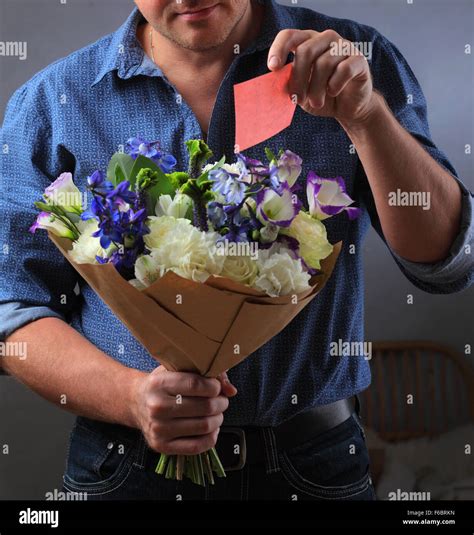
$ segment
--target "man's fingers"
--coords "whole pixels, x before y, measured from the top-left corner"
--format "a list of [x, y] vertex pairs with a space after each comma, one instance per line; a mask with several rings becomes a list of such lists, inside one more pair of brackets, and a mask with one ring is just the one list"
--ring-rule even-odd
[[349, 82], [363, 73], [367, 67], [367, 63], [365, 57], [362, 55], [354, 55], [349, 57], [338, 65], [328, 82], [328, 94], [333, 97], [337, 97], [344, 89]]
[[212, 398], [200, 397], [174, 397], [168, 396], [167, 401], [165, 402], [170, 411], [171, 418], [188, 418], [214, 416], [222, 413], [229, 407], [229, 399], [224, 395]]
[[309, 90], [306, 96], [309, 100], [310, 104], [313, 108], [322, 108], [325, 103], [328, 82], [338, 65], [347, 58], [344, 56], [335, 56], [328, 50], [318, 58], [313, 66], [312, 74], [309, 86]]
[[309, 30], [303, 30], [285, 29], [278, 33], [269, 50], [267, 63], [269, 70], [277, 70], [284, 66], [286, 62], [289, 53], [295, 51], [297, 47], [305, 41], [311, 38], [316, 32]]
[[152, 430], [161, 440], [169, 441], [176, 438], [185, 437], [206, 435], [219, 429], [223, 422], [223, 414], [217, 414], [219, 415], [199, 418], [179, 418], [168, 421], [161, 421], [157, 422], [153, 425]]
[[[298, 102], [302, 103], [307, 98], [308, 94], [316, 91], [320, 84], [326, 83], [339, 62], [344, 59], [337, 56], [333, 55], [329, 49], [330, 43], [329, 41], [330, 37], [325, 34], [319, 34], [321, 35], [304, 43], [296, 49], [295, 58], [293, 65], [293, 69], [289, 86], [290, 93], [298, 95]], [[327, 86], [324, 84], [324, 93]]]
[[298, 98], [298, 102], [303, 102], [306, 98], [314, 62], [315, 62], [319, 55], [325, 51], [325, 44], [321, 40], [315, 39], [309, 39], [296, 48], [292, 72], [288, 87], [290, 94], [296, 94]]
[[167, 393], [171, 395], [177, 396], [216, 397], [220, 394], [221, 388], [221, 384], [217, 379], [211, 378], [205, 378], [193, 373], [179, 372], [171, 372], [167, 374], [156, 374], [157, 387], [162, 389]]
[[219, 429], [209, 434], [196, 437], [186, 437], [173, 440], [168, 443], [165, 453], [169, 454], [192, 455], [197, 455], [206, 452], [215, 446], [219, 432]]

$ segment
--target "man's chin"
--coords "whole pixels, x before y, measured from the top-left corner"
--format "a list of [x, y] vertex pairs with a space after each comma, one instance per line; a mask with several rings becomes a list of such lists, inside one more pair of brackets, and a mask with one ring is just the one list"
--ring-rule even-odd
[[209, 34], [195, 35], [187, 37], [180, 36], [180, 39], [172, 39], [183, 48], [193, 51], [199, 52], [203, 52], [208, 50], [212, 50], [222, 45], [225, 40], [224, 38], [220, 39], [215, 37], [210, 38]]

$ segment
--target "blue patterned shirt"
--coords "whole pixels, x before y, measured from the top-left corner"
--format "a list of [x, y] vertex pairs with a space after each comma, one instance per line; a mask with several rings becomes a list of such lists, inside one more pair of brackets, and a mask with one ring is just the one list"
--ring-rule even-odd
[[[72, 172], [80, 189], [85, 190], [86, 177], [96, 169], [105, 169], [110, 156], [132, 135], [160, 141], [178, 159], [178, 169], [186, 166], [185, 140], [203, 136], [194, 113], [166, 77], [144, 53], [136, 37], [136, 27], [144, 19], [136, 8], [121, 28], [94, 43], [48, 66], [15, 92], [8, 105], [1, 134], [0, 206], [2, 215], [0, 233], [0, 341], [20, 327], [41, 317], [63, 318], [102, 351], [129, 367], [151, 371], [157, 364], [55, 248], [44, 232], [32, 236], [27, 231], [36, 215], [33, 203], [49, 183], [64, 171]], [[369, 365], [364, 356], [330, 356], [330, 342], [363, 342], [363, 293], [362, 242], [371, 223], [384, 239], [365, 173], [348, 137], [335, 119], [311, 116], [298, 108], [290, 128], [246, 152], [262, 159], [264, 146], [289, 149], [303, 157], [302, 181], [310, 169], [322, 176], [344, 176], [350, 194], [362, 210], [361, 216], [351, 223], [344, 214], [326, 221], [330, 242], [343, 241], [343, 249], [332, 277], [323, 292], [279, 334], [228, 374], [239, 390], [226, 413], [226, 424], [274, 425], [305, 409], [347, 397], [365, 389], [370, 383]], [[282, 6], [267, 0], [265, 18], [258, 40], [234, 58], [221, 84], [213, 110], [207, 140], [215, 155], [233, 161], [234, 126], [233, 85], [267, 72], [267, 52], [277, 33], [286, 27], [322, 31], [331, 28], [350, 41], [373, 43], [371, 65], [375, 87], [383, 94], [399, 122], [455, 177], [454, 169], [430, 138], [424, 96], [413, 73], [396, 47], [374, 29], [354, 22], [327, 17], [308, 9]], [[437, 264], [418, 264], [405, 261], [392, 253], [402, 272], [418, 287], [433, 293], [449, 293], [467, 288], [473, 279], [472, 256], [464, 254], [464, 246], [472, 240], [472, 195], [463, 187], [463, 212], [461, 228], [447, 259]], [[407, 104], [407, 95], [413, 95], [413, 104]]]

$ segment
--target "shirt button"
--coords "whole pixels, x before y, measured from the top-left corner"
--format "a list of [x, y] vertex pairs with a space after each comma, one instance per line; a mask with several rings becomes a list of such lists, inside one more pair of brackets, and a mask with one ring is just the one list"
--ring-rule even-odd
[[113, 442], [109, 442], [107, 445], [107, 449], [111, 450], [114, 446], [114, 443]]

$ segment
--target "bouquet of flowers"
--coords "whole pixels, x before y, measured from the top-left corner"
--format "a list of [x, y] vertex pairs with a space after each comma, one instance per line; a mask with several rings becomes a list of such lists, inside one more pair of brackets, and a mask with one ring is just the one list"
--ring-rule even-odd
[[[159, 143], [132, 137], [127, 143], [127, 152], [112, 155], [106, 174], [98, 170], [87, 178], [87, 189], [93, 199], [88, 204], [69, 173], [63, 173], [45, 190], [42, 201], [34, 203], [41, 212], [29, 231], [43, 228], [65, 257], [151, 354], [169, 370], [194, 372], [214, 377], [236, 365], [281, 331], [321, 290], [333, 270], [342, 243], [329, 244], [323, 220], [345, 211], [351, 220], [358, 214], [341, 178], [321, 178], [310, 170], [306, 182], [307, 210], [297, 195], [302, 186], [297, 180], [302, 170], [302, 158], [286, 149], [276, 154], [266, 149], [267, 164], [238, 154], [234, 163], [226, 163], [224, 158], [211, 164], [212, 152], [202, 140], [187, 140], [189, 163], [187, 171], [176, 171], [176, 158], [161, 149]], [[188, 477], [200, 485], [214, 482], [213, 474], [226, 475], [214, 449], [197, 456], [161, 456], [156, 471], [170, 478]]]

